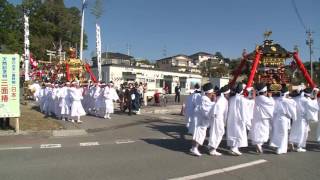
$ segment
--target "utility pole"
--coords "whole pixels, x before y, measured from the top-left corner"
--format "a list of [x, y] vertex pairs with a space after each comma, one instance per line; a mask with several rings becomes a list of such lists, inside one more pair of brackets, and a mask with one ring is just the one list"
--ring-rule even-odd
[[86, 5], [86, 0], [83, 0], [82, 5], [82, 12], [81, 27], [81, 31], [80, 46], [80, 60], [82, 60], [83, 50], [83, 41], [84, 25], [84, 16]]
[[312, 34], [315, 33], [310, 30], [310, 29], [306, 31], [307, 37], [306, 44], [309, 48], [309, 55], [310, 67], [310, 71], [311, 79], [313, 79], [313, 69], [312, 54], [313, 53], [312, 48], [313, 43]]

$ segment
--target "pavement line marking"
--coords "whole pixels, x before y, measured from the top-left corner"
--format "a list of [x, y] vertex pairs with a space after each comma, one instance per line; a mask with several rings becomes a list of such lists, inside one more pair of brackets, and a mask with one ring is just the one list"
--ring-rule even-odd
[[79, 144], [81, 145], [79, 146], [96, 146], [100, 145], [99, 142], [84, 142]]
[[124, 144], [133, 143], [137, 141], [129, 140], [119, 140], [114, 143], [119, 144]]
[[61, 144], [42, 144], [41, 143], [40, 148], [61, 148], [62, 147]]
[[267, 162], [267, 160], [261, 159], [259, 160], [258, 160], [246, 163], [241, 164], [228, 167], [214, 170], [202, 173], [187, 176], [175, 178], [168, 179], [171, 180], [190, 180], [202, 178], [213, 175], [227, 172], [247, 167], [252, 166], [263, 163]]
[[9, 147], [7, 148], [0, 148], [0, 150], [19, 150], [28, 149], [32, 149], [32, 147]]

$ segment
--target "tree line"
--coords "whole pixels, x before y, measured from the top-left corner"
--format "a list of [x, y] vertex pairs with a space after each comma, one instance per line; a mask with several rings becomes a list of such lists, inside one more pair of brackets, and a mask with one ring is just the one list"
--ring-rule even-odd
[[[81, 12], [78, 8], [74, 7], [67, 8], [65, 5], [63, 0], [23, 0], [21, 4], [14, 5], [5, 0], [0, 0], [0, 44], [1, 52], [6, 53], [16, 53], [23, 54], [24, 48], [24, 20], [23, 16], [25, 12], [29, 16], [30, 46], [30, 51], [36, 59], [46, 60], [46, 50], [53, 50], [58, 51], [60, 47], [64, 51], [71, 47], [79, 47], [80, 37], [80, 30]], [[87, 36], [84, 34], [84, 49], [87, 49]]]

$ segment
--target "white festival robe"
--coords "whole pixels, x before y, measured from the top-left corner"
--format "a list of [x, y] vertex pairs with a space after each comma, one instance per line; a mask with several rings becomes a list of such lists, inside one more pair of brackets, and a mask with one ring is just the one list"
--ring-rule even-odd
[[194, 109], [193, 111], [192, 102], [192, 95], [194, 94], [191, 94], [187, 96], [184, 109], [184, 115], [186, 123], [186, 127], [188, 128], [188, 133], [190, 133], [189, 130], [190, 129], [191, 117], [193, 113]]
[[50, 115], [51, 115], [51, 111], [52, 113], [54, 109], [54, 104], [52, 98], [52, 88], [50, 87], [46, 87], [45, 89], [44, 98], [45, 96], [44, 109], [45, 114]]
[[203, 143], [206, 137], [206, 133], [207, 129], [210, 125], [210, 120], [211, 122], [210, 115], [211, 110], [212, 112], [212, 107], [213, 109], [215, 103], [211, 101], [211, 99], [205, 95], [202, 95], [201, 100], [201, 104], [199, 107], [199, 112], [197, 112], [198, 119], [196, 120], [198, 121], [197, 124], [195, 131], [193, 135], [193, 140], [197, 142], [198, 144], [203, 145]]
[[36, 102], [38, 103], [40, 99], [40, 92], [42, 88], [41, 87], [39, 84], [40, 83], [35, 83], [30, 86], [35, 90], [33, 95]]
[[221, 94], [218, 98], [217, 102], [215, 104], [213, 109], [211, 113], [211, 118], [212, 120], [210, 124], [210, 128], [209, 145], [215, 149], [217, 149], [225, 133], [225, 125], [227, 120], [228, 110], [228, 101], [224, 96], [224, 94]]
[[275, 105], [274, 112], [272, 120], [272, 134], [270, 144], [270, 146], [277, 147], [278, 149], [278, 153], [285, 153], [287, 152], [288, 142], [288, 131], [290, 128], [290, 120], [295, 121], [296, 121], [297, 117], [296, 108], [296, 103], [293, 99], [287, 98], [283, 96], [284, 97], [277, 98]]
[[201, 103], [201, 93], [197, 92], [195, 92], [193, 93], [187, 97], [187, 100], [185, 108], [185, 119], [187, 124], [188, 132], [188, 133], [193, 135], [195, 130], [196, 124], [197, 126], [197, 122], [198, 116], [197, 118], [196, 114], [199, 115], [199, 113], [196, 113], [199, 111], [199, 107]]
[[291, 131], [290, 130], [289, 142], [295, 144], [299, 147], [306, 147], [306, 142], [308, 137], [308, 133], [310, 129], [309, 125], [311, 121], [318, 121], [318, 113], [319, 109], [317, 100], [316, 99], [312, 100], [312, 99], [303, 95], [299, 96], [300, 97], [295, 98], [295, 100], [297, 104], [297, 121], [293, 121]]
[[104, 94], [104, 88], [102, 88], [98, 86], [99, 87], [96, 87], [94, 94], [94, 96], [93, 96], [95, 100], [95, 106], [94, 106], [96, 110], [99, 110], [103, 108], [104, 106], [104, 96], [103, 98]]
[[[318, 116], [318, 123], [317, 134], [317, 138], [316, 138], [319, 143], [320, 141], [320, 109], [319, 107]], [[320, 108], [320, 98], [318, 98], [318, 105]]]
[[272, 97], [268, 97], [263, 95], [260, 95], [255, 98], [255, 103], [254, 107], [252, 125], [249, 133], [249, 137], [252, 141], [252, 144], [255, 145], [259, 144], [261, 145], [266, 142], [267, 142], [270, 136], [271, 122], [271, 120], [273, 116], [274, 107], [275, 103], [274, 99]]
[[60, 90], [58, 94], [59, 104], [60, 110], [61, 108], [60, 114], [64, 116], [68, 116], [70, 115], [71, 103], [71, 99], [69, 89], [70, 88], [65, 86], [61, 88], [60, 89]]
[[113, 101], [115, 101], [119, 100], [119, 97], [115, 89], [111, 87], [106, 86], [104, 89], [104, 96], [105, 110], [105, 114], [110, 113], [108, 114], [113, 113], [114, 113], [114, 105]]
[[70, 116], [73, 117], [83, 116], [86, 115], [86, 112], [85, 112], [81, 103], [82, 98], [83, 100], [82, 92], [83, 94], [83, 90], [80, 88], [75, 88], [73, 87], [69, 89], [71, 99], [72, 99], [71, 109], [71, 113]]
[[238, 94], [229, 98], [229, 103], [227, 121], [227, 145], [232, 148], [235, 147], [239, 148], [240, 147], [247, 147], [248, 145], [247, 132], [247, 127], [251, 127], [251, 122], [253, 110], [252, 106], [254, 101], [253, 100], [249, 100], [242, 95]]
[[61, 114], [61, 110], [59, 104], [59, 96], [58, 98], [59, 94], [60, 88], [57, 87], [53, 89], [52, 92], [52, 97], [54, 105], [54, 113], [56, 117], [60, 118]]
[[46, 98], [45, 93], [45, 88], [42, 88], [39, 93], [39, 102], [40, 110], [43, 114], [44, 112], [44, 107], [47, 96]]

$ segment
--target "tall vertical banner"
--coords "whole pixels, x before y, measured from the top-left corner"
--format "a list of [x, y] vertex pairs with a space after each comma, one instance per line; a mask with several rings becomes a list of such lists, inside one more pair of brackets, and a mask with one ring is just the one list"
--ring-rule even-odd
[[97, 58], [98, 74], [98, 81], [101, 81], [102, 79], [101, 61], [101, 40], [100, 31], [100, 27], [97, 23], [96, 25], [96, 44]]
[[27, 15], [25, 13], [24, 15], [24, 56], [25, 64], [24, 62], [25, 69], [25, 73], [24, 71], [25, 76], [25, 80], [28, 81], [30, 80], [29, 75], [29, 65], [30, 55], [29, 44], [30, 46], [29, 37], [29, 19]]
[[19, 75], [19, 68], [20, 56], [16, 54], [12, 55], [4, 54], [0, 54], [0, 109], [0, 117], [20, 117], [20, 94], [19, 87], [20, 82]]

